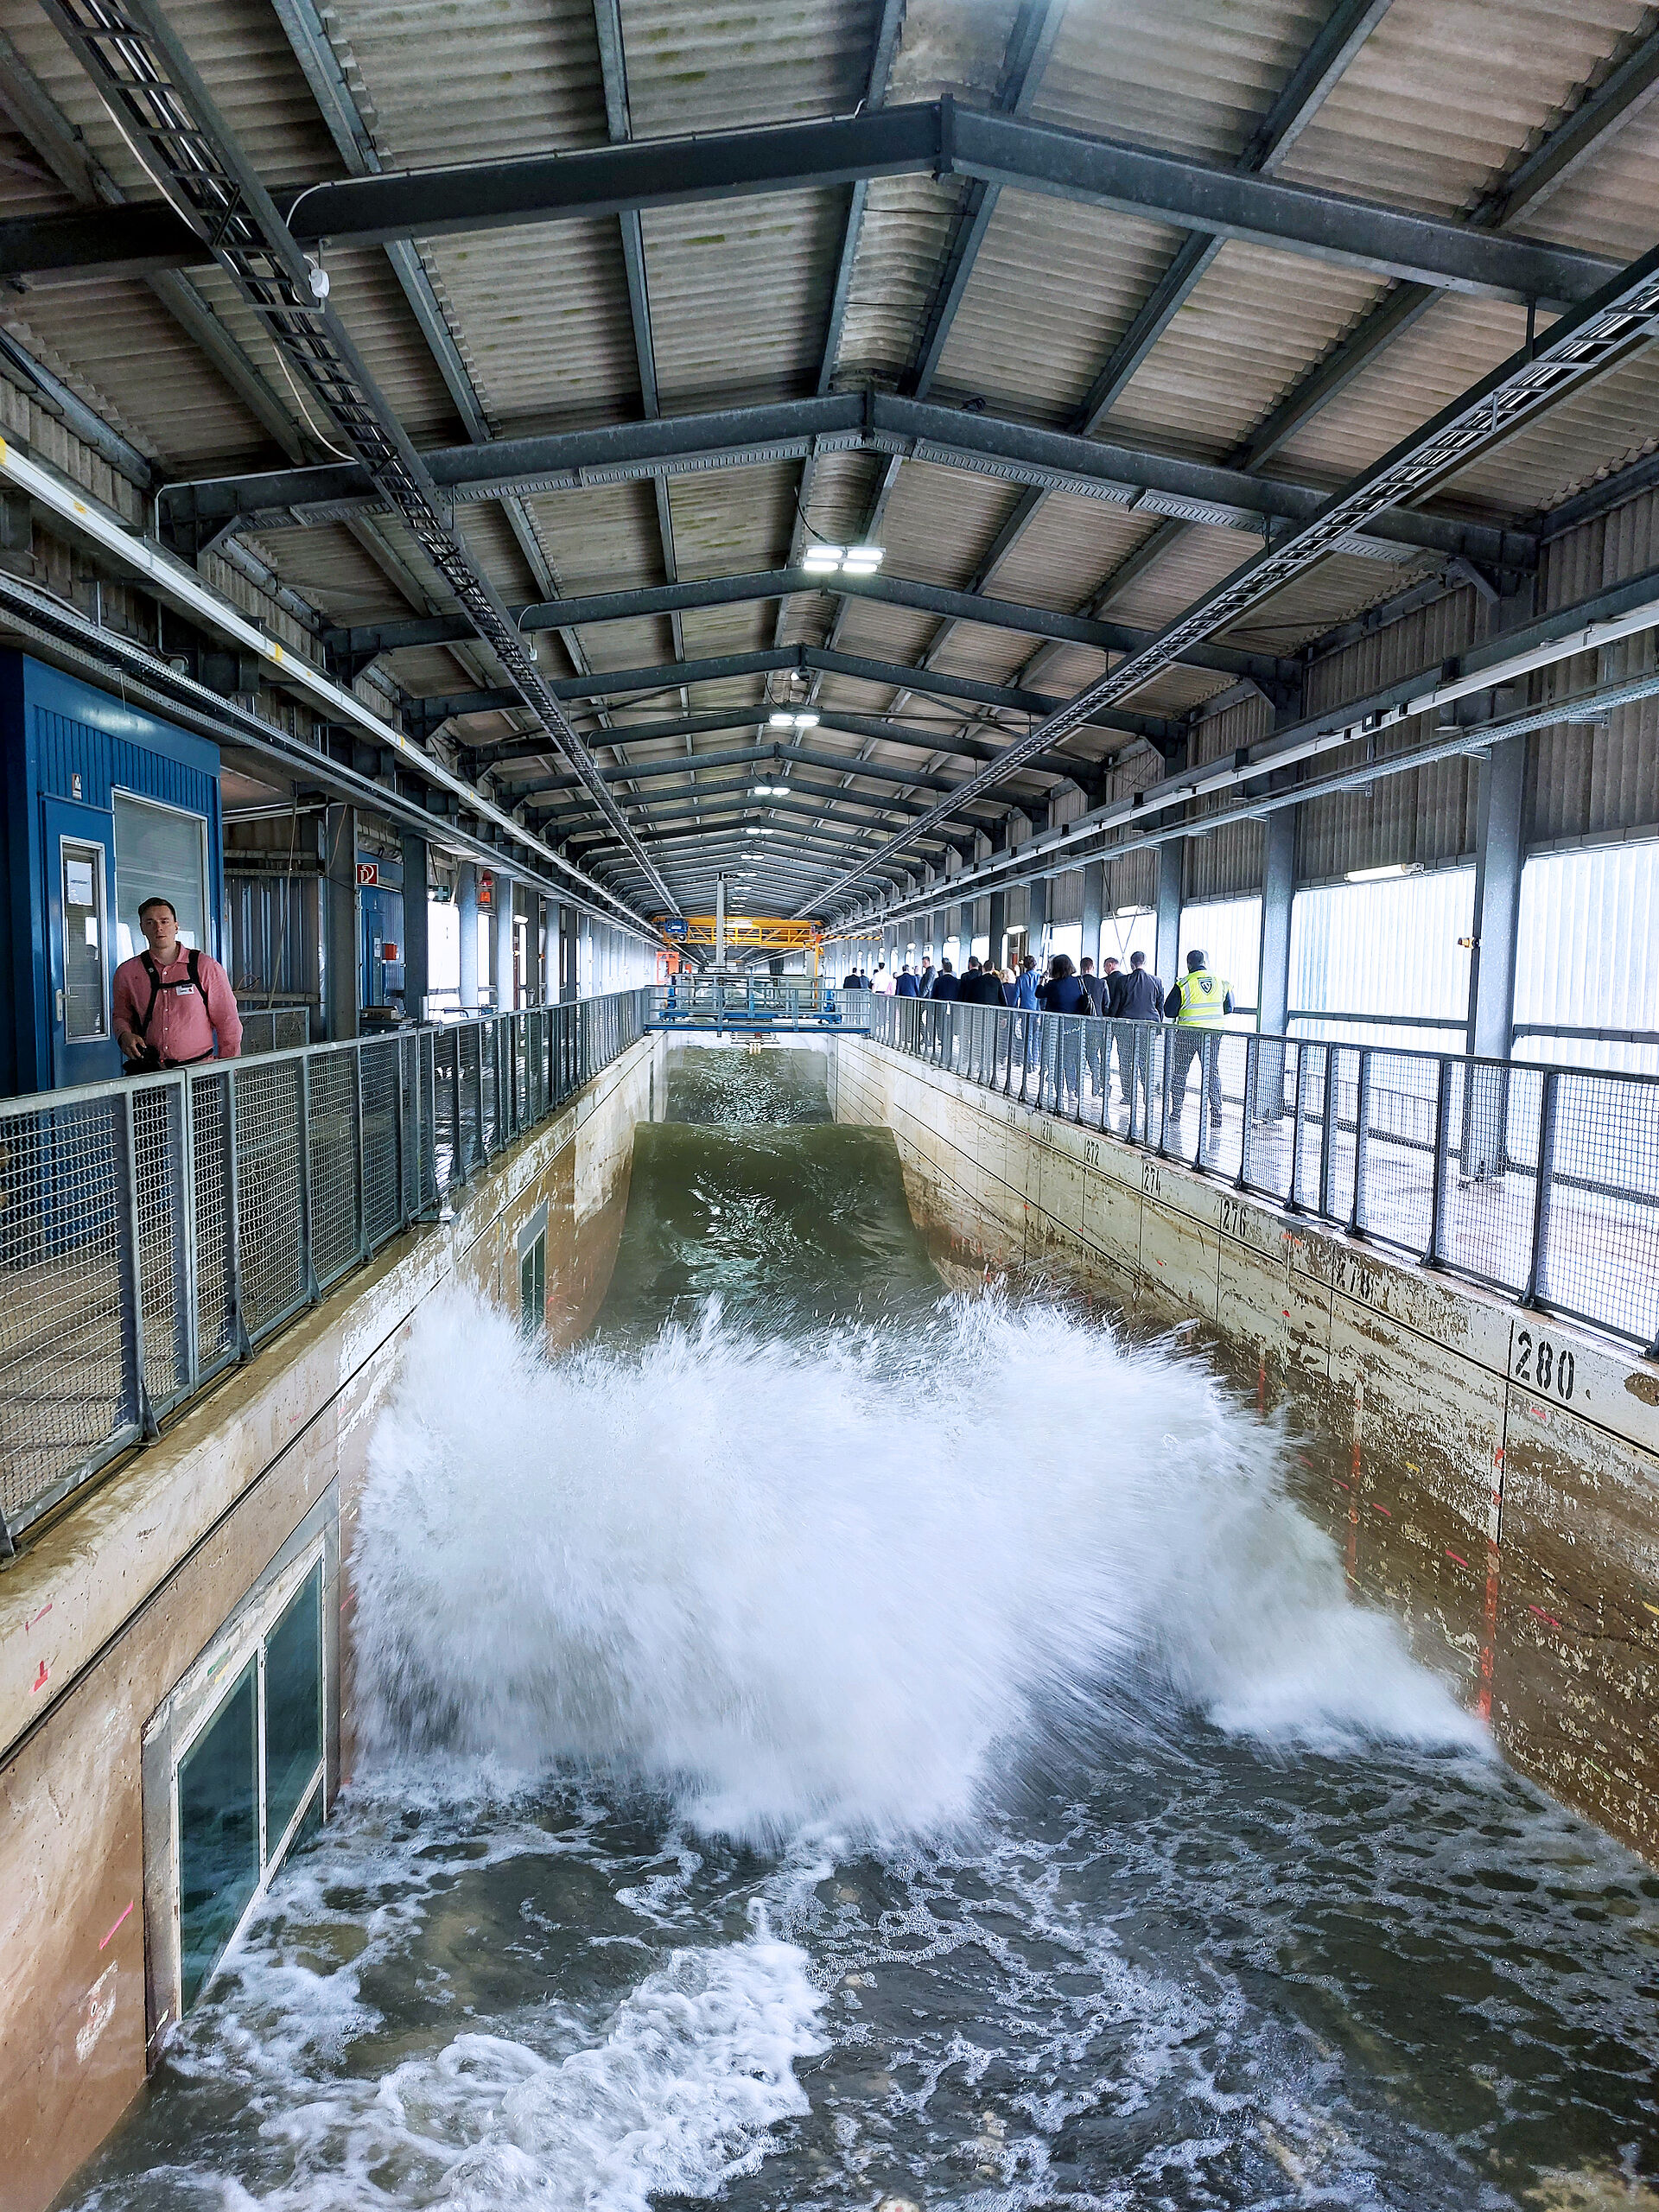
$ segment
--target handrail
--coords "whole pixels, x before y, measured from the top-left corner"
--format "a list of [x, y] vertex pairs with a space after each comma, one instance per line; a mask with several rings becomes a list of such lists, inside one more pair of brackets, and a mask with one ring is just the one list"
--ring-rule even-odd
[[868, 1012], [872, 1039], [1037, 1109], [1208, 1175], [1505, 1294], [1523, 1306], [1586, 1323], [1659, 1360], [1659, 1077], [1363, 1044], [876, 996]]
[[0, 1101], [0, 1558], [10, 1555], [17, 1535], [122, 1452], [157, 1434], [159, 1421], [295, 1319], [401, 1231], [436, 1214], [445, 1196], [644, 1035], [650, 992], [641, 990], [246, 1057]]

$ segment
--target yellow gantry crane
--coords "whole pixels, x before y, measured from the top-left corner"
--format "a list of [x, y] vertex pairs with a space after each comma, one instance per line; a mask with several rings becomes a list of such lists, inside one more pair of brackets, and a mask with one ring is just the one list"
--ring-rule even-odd
[[[810, 921], [727, 913], [724, 919], [725, 944], [728, 956], [775, 955], [804, 950], [809, 956], [809, 973], [816, 978], [823, 926]], [[693, 945], [714, 947], [717, 943], [717, 915], [659, 916], [653, 918], [672, 950]]]

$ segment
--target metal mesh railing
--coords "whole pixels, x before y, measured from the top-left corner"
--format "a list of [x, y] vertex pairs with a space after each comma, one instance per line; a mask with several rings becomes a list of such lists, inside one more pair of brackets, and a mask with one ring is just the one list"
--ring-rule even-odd
[[875, 1039], [1040, 1109], [1192, 1166], [1287, 1206], [1548, 1310], [1603, 1328], [1659, 1358], [1659, 1079], [1344, 1042], [872, 996], [860, 1010]]
[[545, 1116], [645, 1033], [651, 993], [638, 989], [601, 1001], [539, 1008], [334, 1046], [280, 1052], [0, 1103], [0, 1548], [119, 1452], [156, 1433], [157, 1420], [316, 1299], [399, 1230], [435, 1211], [448, 1190]]

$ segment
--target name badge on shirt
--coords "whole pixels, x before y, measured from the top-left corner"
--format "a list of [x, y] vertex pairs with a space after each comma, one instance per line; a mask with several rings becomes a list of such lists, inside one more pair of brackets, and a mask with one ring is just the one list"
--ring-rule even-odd
[[194, 995], [195, 986], [188, 981], [168, 987], [174, 995], [188, 998]]

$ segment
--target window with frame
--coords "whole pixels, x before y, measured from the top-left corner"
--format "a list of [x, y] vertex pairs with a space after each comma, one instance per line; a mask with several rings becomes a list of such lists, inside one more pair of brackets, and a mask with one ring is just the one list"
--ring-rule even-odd
[[519, 1268], [519, 1324], [526, 1337], [537, 1337], [546, 1325], [546, 1248], [547, 1206], [543, 1202], [518, 1235], [517, 1248]]
[[175, 1758], [172, 1795], [178, 1942], [178, 2010], [188, 2011], [207, 1988], [242, 1925], [288, 1853], [321, 1823], [324, 1810], [325, 1681], [323, 1643], [323, 1560], [319, 1549], [268, 1625], [245, 1653], [234, 1650], [210, 1681], [230, 1681], [193, 1723]]
[[143, 900], [158, 895], [168, 899], [177, 917], [180, 941], [188, 948], [207, 950], [207, 823], [204, 817], [118, 791], [113, 794], [116, 892], [115, 951], [119, 961], [144, 950], [137, 909]]

